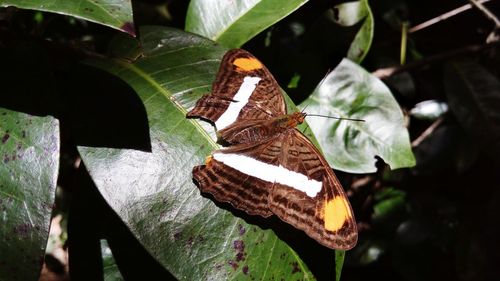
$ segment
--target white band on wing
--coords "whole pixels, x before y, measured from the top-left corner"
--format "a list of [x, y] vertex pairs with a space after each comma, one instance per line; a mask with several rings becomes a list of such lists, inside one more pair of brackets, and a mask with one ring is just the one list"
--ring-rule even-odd
[[243, 81], [238, 91], [233, 98], [234, 102], [230, 103], [227, 109], [219, 118], [215, 123], [217, 130], [221, 130], [225, 128], [235, 122], [240, 113], [241, 109], [248, 103], [250, 97], [254, 91], [258, 83], [262, 79], [259, 77], [252, 77], [246, 76]]
[[224, 153], [214, 153], [212, 158], [247, 175], [258, 178], [265, 181], [273, 183], [278, 183], [289, 186], [293, 188], [306, 193], [310, 197], [315, 197], [322, 187], [322, 182], [311, 179], [304, 175], [287, 169], [282, 166], [277, 166], [266, 163], [244, 155]]

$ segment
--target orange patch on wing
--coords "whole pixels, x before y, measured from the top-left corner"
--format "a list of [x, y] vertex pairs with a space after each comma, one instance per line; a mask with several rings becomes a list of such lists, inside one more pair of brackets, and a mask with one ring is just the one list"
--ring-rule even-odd
[[205, 165], [209, 166], [211, 163], [213, 159], [214, 158], [210, 155], [209, 157], [208, 155], [205, 159]]
[[350, 209], [348, 203], [345, 198], [338, 196], [333, 199], [326, 202], [323, 209], [324, 213], [324, 223], [325, 229], [333, 232], [337, 231], [342, 228], [344, 224], [351, 215]]
[[234, 60], [233, 65], [237, 66], [238, 70], [249, 71], [260, 69], [263, 67], [262, 63], [256, 59], [254, 58], [238, 58]]

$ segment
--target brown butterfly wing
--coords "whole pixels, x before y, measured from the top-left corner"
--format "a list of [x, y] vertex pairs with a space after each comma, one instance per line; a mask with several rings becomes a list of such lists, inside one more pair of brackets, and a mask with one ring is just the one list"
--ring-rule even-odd
[[[250, 176], [226, 165], [210, 157], [208, 157], [205, 165], [195, 166], [193, 172], [193, 176], [202, 192], [212, 194], [217, 201], [230, 203], [234, 207], [252, 215], [259, 215], [263, 217], [268, 217], [273, 214], [269, 209], [268, 204], [268, 200], [273, 184]], [[244, 144], [233, 147], [237, 150], [246, 150], [251, 149], [252, 145]], [[221, 152], [225, 152], [226, 150], [216, 151], [213, 153]]]
[[346, 250], [354, 247], [357, 241], [357, 228], [352, 209], [341, 185], [328, 164], [316, 147], [299, 131], [291, 128], [283, 138], [279, 163], [286, 168], [308, 176], [308, 178], [323, 182], [322, 189], [314, 197], [310, 197], [303, 192], [278, 183], [274, 185], [269, 200], [269, 207], [271, 211], [283, 220], [301, 230], [320, 243], [330, 248]]
[[210, 95], [205, 95], [197, 101], [196, 106], [186, 115], [189, 117], [200, 117], [215, 123], [227, 109], [231, 102], [238, 102], [233, 99], [243, 83], [245, 77], [257, 77], [261, 79], [257, 84], [255, 90], [253, 91], [249, 101], [242, 109], [237, 119], [233, 124], [246, 120], [268, 120], [281, 115], [286, 114], [286, 106], [279, 86], [272, 75], [262, 63], [251, 54], [244, 50], [240, 49], [234, 49], [227, 52], [223, 58], [215, 81]]
[[281, 166], [289, 170], [297, 172], [322, 183], [322, 188], [314, 197], [310, 197], [304, 192], [283, 184], [263, 180], [235, 169], [213, 158], [209, 158], [206, 165], [194, 167], [193, 176], [199, 184], [202, 191], [210, 193], [219, 201], [230, 202], [233, 206], [250, 214], [256, 214], [266, 217], [274, 213], [284, 221], [305, 232], [311, 237], [327, 247], [337, 249], [350, 249], [356, 244], [357, 238], [356, 225], [350, 205], [340, 184], [327, 163], [312, 143], [296, 129], [289, 129], [283, 133], [255, 144], [239, 144], [223, 150], [215, 151], [214, 155], [218, 153], [238, 155], [243, 155], [274, 166]]

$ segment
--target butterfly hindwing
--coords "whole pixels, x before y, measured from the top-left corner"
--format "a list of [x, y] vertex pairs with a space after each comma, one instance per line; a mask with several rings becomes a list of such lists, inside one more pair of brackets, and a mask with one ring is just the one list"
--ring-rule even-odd
[[229, 202], [235, 207], [251, 214], [257, 214], [268, 216], [274, 213], [284, 221], [304, 231], [311, 237], [327, 247], [339, 249], [349, 249], [353, 247], [357, 239], [356, 226], [350, 206], [340, 184], [325, 160], [314, 146], [296, 129], [289, 130], [266, 141], [262, 141], [252, 144], [243, 144], [235, 145], [223, 150], [215, 151], [204, 166], [197, 166], [193, 173], [202, 191], [212, 194], [217, 200]]
[[[255, 178], [249, 176], [216, 160], [212, 156], [207, 158], [205, 165], [196, 166], [193, 170], [193, 176], [199, 185], [202, 192], [211, 194], [217, 201], [230, 203], [234, 207], [252, 215], [259, 215], [263, 217], [268, 217], [273, 214], [268, 207], [268, 200], [270, 192], [272, 189], [272, 183], [266, 182], [262, 180]], [[244, 147], [249, 145], [240, 145]]]
[[357, 243], [357, 228], [351, 207], [341, 185], [328, 164], [316, 147], [298, 130], [294, 129], [288, 131], [282, 149], [287, 152], [281, 154], [280, 164], [289, 169], [305, 175], [309, 178], [322, 182], [322, 186], [317, 194], [308, 194], [296, 190], [282, 184], [277, 184], [273, 186], [269, 201], [269, 209], [281, 219], [302, 230], [311, 237], [327, 247], [346, 250], [351, 248]]

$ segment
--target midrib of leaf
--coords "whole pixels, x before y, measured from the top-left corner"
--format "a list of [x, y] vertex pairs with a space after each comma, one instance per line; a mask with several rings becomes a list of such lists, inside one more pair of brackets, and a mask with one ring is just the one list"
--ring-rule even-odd
[[262, 276], [261, 280], [265, 280], [265, 276], [266, 276], [268, 271], [270, 262], [275, 249], [275, 246], [278, 238], [277, 237], [276, 235], [275, 240], [272, 247], [271, 246], [271, 251], [268, 259], [266, 263], [266, 268], [263, 275]]
[[[135, 64], [128, 63], [122, 60], [116, 59], [114, 61], [121, 66], [130, 70], [136, 74], [147, 82], [151, 85], [159, 92], [163, 94], [182, 114], [186, 115], [187, 110], [182, 107], [175, 99], [172, 93], [163, 88], [157, 81], [153, 79], [145, 72], [140, 68], [134, 65]], [[204, 137], [214, 149], [218, 149], [220, 147], [212, 139], [206, 131], [200, 126], [198, 122], [192, 119], [186, 119], [193, 124], [198, 132], [204, 136]]]
[[[371, 139], [375, 140], [379, 145], [387, 146], [387, 143], [373, 135], [367, 131], [361, 126], [354, 124], [351, 126], [354, 127], [358, 130], [362, 132], [371, 137]], [[337, 111], [333, 108], [330, 108], [330, 110], [342, 117], [342, 112]], [[313, 97], [312, 97], [310, 99], [319, 102], [317, 103], [321, 103], [321, 100], [317, 98]], [[390, 145], [389, 148], [392, 152], [393, 148], [392, 145], [391, 147]], [[357, 121], [352, 121], [355, 122]]]

